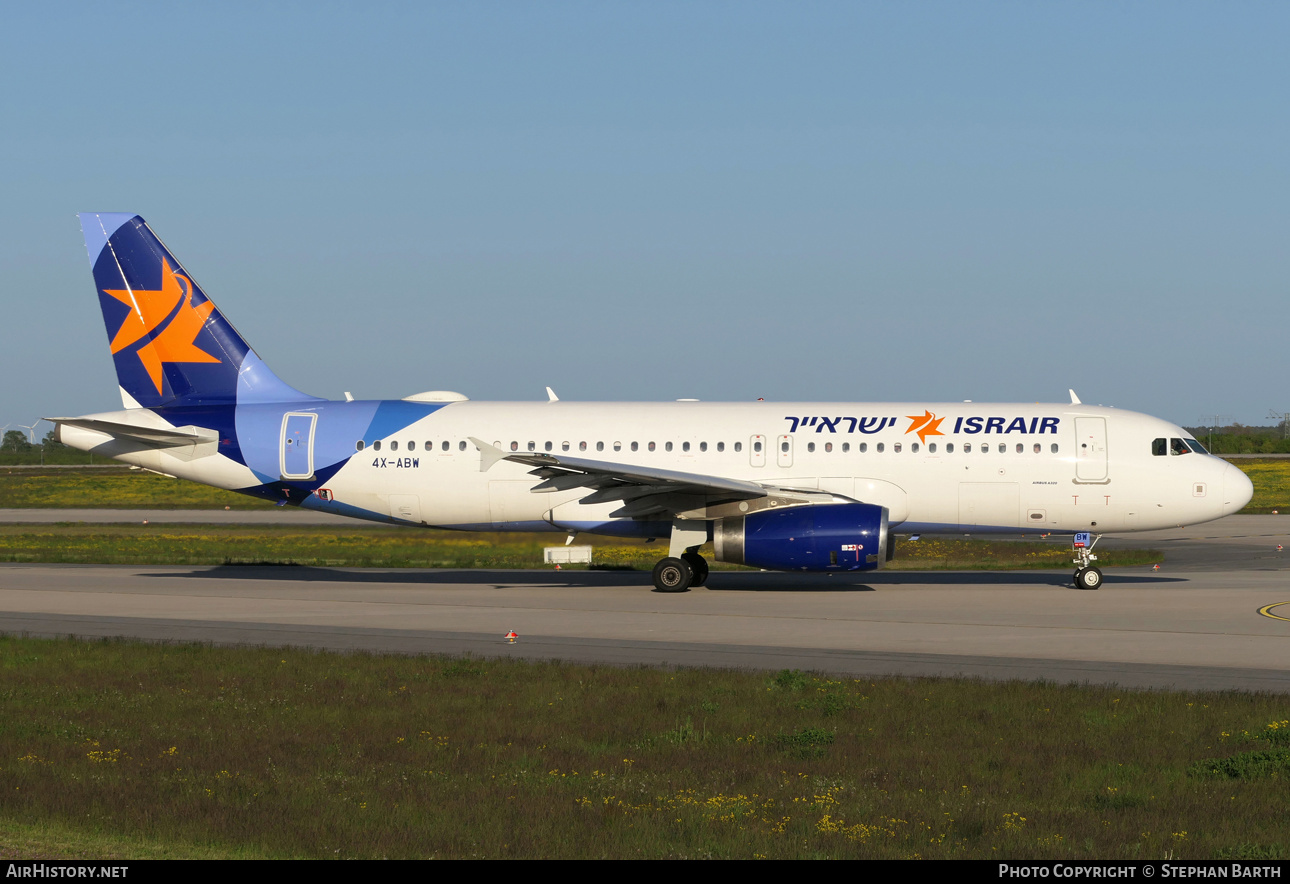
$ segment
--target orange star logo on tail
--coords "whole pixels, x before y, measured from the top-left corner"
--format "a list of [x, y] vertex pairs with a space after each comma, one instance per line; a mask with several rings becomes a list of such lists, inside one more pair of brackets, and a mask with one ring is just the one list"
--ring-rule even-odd
[[192, 303], [193, 285], [187, 277], [172, 270], [167, 261], [162, 259], [162, 284], [160, 290], [104, 290], [107, 294], [128, 306], [131, 310], [118, 329], [111, 343], [111, 352], [115, 354], [152, 332], [172, 317], [157, 335], [138, 350], [139, 358], [154, 384], [159, 395], [162, 391], [162, 366], [166, 363], [218, 363], [222, 361], [195, 346], [194, 340], [214, 308], [213, 302], [208, 301], [195, 308]]
[[928, 435], [936, 436], [945, 434], [938, 429], [944, 418], [938, 418], [933, 412], [925, 411], [924, 415], [905, 416], [912, 421], [905, 433], [916, 432], [921, 442], [925, 442]]

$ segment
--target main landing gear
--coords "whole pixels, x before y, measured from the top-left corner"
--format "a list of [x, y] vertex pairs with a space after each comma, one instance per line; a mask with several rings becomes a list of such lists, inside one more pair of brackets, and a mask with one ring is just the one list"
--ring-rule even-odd
[[709, 566], [705, 559], [696, 553], [687, 551], [679, 557], [670, 557], [662, 559], [653, 570], [653, 581], [656, 589], [661, 592], [686, 592], [690, 587], [702, 587], [708, 578]]
[[1076, 567], [1073, 578], [1076, 589], [1093, 590], [1099, 589], [1103, 581], [1102, 571], [1091, 564], [1099, 558], [1091, 552], [1099, 539], [1100, 535], [1088, 542], [1088, 534], [1076, 534], [1074, 544], [1074, 563]]
[[673, 521], [669, 557], [660, 560], [653, 570], [653, 583], [658, 592], [686, 592], [689, 588], [703, 586], [708, 578], [709, 570], [708, 563], [697, 551], [701, 545], [710, 539], [708, 522], [677, 519]]

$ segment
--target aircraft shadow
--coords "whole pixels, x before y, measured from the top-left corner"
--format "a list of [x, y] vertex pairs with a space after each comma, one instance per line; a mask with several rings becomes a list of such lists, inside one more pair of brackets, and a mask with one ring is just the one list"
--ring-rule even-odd
[[[364, 584], [516, 586], [643, 588], [651, 584], [648, 571], [570, 571], [479, 569], [351, 569], [282, 565], [224, 565], [180, 571], [155, 572], [141, 576], [174, 578]], [[714, 572], [703, 589], [715, 591], [800, 592], [872, 592], [879, 588], [905, 585], [978, 587], [993, 586], [1041, 586], [1073, 589], [1069, 572], [1031, 571], [992, 572], [988, 571], [882, 572], [857, 575], [798, 574], [779, 572]], [[1186, 582], [1181, 578], [1152, 575], [1107, 575], [1103, 584], [1129, 585], [1142, 584], [1157, 585]]]

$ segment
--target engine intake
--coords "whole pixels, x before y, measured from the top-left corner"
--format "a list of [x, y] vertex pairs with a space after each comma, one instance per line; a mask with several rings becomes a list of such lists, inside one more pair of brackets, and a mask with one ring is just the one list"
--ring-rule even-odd
[[888, 508], [870, 504], [853, 503], [808, 505], [770, 510], [716, 520], [713, 532], [715, 556], [718, 561], [775, 570], [833, 571], [875, 570], [882, 567], [889, 558]]

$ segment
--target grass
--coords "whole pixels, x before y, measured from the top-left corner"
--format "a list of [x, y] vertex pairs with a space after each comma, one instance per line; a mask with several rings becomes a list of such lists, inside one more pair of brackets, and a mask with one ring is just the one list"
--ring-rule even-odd
[[[251, 563], [346, 567], [470, 568], [544, 568], [543, 547], [561, 545], [562, 534], [471, 533], [383, 526], [235, 526], [138, 524], [55, 523], [51, 524], [0, 524], [0, 561], [53, 563], [145, 565], [160, 564], [207, 565]], [[1068, 567], [1072, 556], [1066, 543], [926, 539], [916, 542], [898, 542], [895, 560], [887, 567], [912, 570], [951, 569], [1004, 569]], [[594, 545], [594, 567], [648, 571], [668, 552], [666, 543], [583, 537]], [[1164, 560], [1156, 550], [1117, 549], [1098, 552], [1103, 566], [1142, 565]], [[739, 567], [712, 562], [714, 570], [733, 570]], [[701, 551], [711, 562], [713, 554], [710, 544]], [[568, 570], [588, 567], [566, 564]]]
[[1258, 513], [1263, 514], [1274, 512], [1290, 513], [1290, 459], [1237, 459], [1230, 461], [1249, 476], [1254, 485], [1254, 495], [1250, 503], [1239, 512], [1246, 514]]
[[119, 469], [0, 469], [0, 508], [139, 508], [162, 509], [260, 509], [275, 505], [246, 495], [123, 467]]
[[329, 858], [374, 857], [1064, 858], [1284, 858], [1290, 791], [1277, 776], [1216, 776], [1193, 768], [1274, 745], [1258, 736], [1289, 717], [1285, 696], [1183, 693], [958, 680], [850, 680], [797, 672], [766, 674], [693, 669], [669, 670], [524, 662], [0, 637], [0, 855], [7, 857], [263, 856]]

